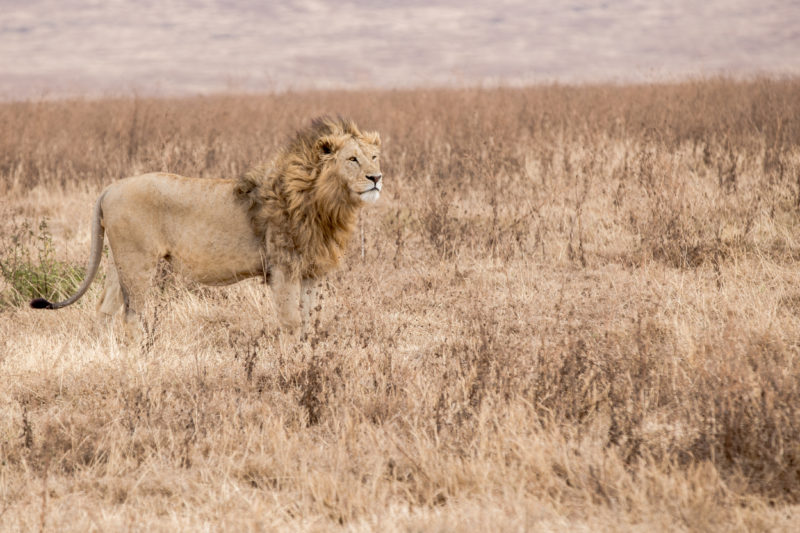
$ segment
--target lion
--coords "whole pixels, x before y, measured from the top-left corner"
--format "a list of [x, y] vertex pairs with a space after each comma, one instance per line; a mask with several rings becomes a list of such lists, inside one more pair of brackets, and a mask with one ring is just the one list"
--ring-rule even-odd
[[320, 117], [298, 133], [267, 166], [259, 166], [236, 179], [191, 178], [165, 173], [152, 173], [121, 179], [104, 189], [96, 202], [92, 220], [91, 250], [86, 275], [76, 293], [63, 301], [54, 303], [38, 297], [30, 302], [32, 308], [59, 309], [72, 304], [82, 297], [97, 274], [106, 233], [115, 269], [110, 269], [97, 310], [100, 315], [111, 315], [123, 307], [126, 326], [141, 320], [144, 298], [161, 261], [166, 261], [175, 273], [205, 285], [224, 285], [262, 275], [270, 286], [281, 330], [296, 339], [305, 331], [314, 302], [316, 281], [337, 267], [353, 233], [360, 207], [378, 200], [384, 184], [380, 167], [380, 135], [376, 132], [362, 132], [351, 119]]

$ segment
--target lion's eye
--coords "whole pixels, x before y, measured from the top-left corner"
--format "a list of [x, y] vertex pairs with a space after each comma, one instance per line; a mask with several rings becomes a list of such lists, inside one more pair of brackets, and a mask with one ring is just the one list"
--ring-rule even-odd
[[372, 158], [372, 160], [376, 160], [377, 159], [377, 155], [373, 155]]
[[358, 161], [357, 157], [353, 156], [349, 158], [349, 161], [358, 162]]

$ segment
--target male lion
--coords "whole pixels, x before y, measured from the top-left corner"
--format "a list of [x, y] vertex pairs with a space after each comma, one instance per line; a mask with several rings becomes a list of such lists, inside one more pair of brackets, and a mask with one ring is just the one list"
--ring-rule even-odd
[[91, 253], [86, 276], [75, 295], [56, 304], [40, 298], [31, 301], [33, 308], [59, 309], [75, 302], [86, 292], [98, 270], [106, 232], [116, 269], [110, 269], [97, 312], [109, 315], [124, 306], [126, 325], [136, 320], [143, 307], [143, 300], [160, 260], [166, 260], [175, 272], [203, 284], [230, 284], [253, 276], [264, 276], [270, 283], [281, 329], [296, 338], [307, 323], [314, 298], [314, 281], [337, 266], [352, 234], [360, 206], [377, 201], [383, 185], [379, 162], [380, 138], [376, 132], [361, 132], [352, 121], [322, 116], [301, 132], [276, 156], [271, 165], [259, 167], [238, 179], [198, 179], [156, 172], [115, 181], [102, 192], [94, 207]]

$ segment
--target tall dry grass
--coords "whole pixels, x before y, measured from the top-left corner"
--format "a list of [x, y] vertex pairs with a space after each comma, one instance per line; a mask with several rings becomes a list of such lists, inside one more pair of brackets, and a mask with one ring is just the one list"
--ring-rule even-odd
[[125, 349], [117, 340], [118, 326], [96, 323], [92, 310], [97, 288], [78, 305], [52, 314], [6, 305], [0, 311], [0, 528], [8, 530], [344, 529], [355, 530], [795, 530], [800, 524], [800, 162], [800, 80], [735, 81], [716, 79], [664, 85], [336, 93], [11, 103], [0, 105], [1, 256], [13, 248], [15, 228], [47, 218], [58, 260], [79, 267], [87, 255], [90, 205], [102, 186], [117, 178], [153, 169], [199, 176], [234, 176], [267, 157], [298, 127], [322, 112], [347, 115], [383, 135], [386, 194], [377, 207], [363, 211], [353, 249], [341, 271], [323, 283], [323, 305], [310, 341], [283, 352], [275, 343], [277, 325], [265, 287], [253, 281], [226, 288], [189, 287], [177, 281], [153, 292], [142, 345]]

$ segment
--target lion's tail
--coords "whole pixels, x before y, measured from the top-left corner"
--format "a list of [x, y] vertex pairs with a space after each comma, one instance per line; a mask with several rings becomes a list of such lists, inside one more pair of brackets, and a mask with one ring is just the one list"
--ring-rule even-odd
[[92, 242], [89, 262], [87, 268], [86, 276], [75, 294], [63, 301], [59, 302], [51, 302], [43, 298], [36, 298], [29, 303], [31, 307], [37, 309], [59, 309], [71, 305], [83, 296], [88, 289], [97, 273], [102, 256], [102, 252], [104, 237], [104, 228], [102, 222], [102, 203], [105, 193], [103, 193], [96, 202], [93, 214], [92, 227]]

